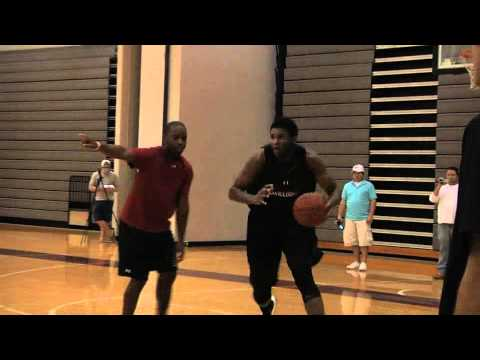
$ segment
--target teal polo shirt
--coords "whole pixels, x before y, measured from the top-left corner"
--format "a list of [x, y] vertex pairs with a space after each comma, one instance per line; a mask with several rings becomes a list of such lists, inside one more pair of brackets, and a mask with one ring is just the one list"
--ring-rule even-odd
[[370, 207], [370, 201], [376, 200], [377, 198], [376, 192], [374, 186], [370, 181], [362, 180], [357, 187], [355, 186], [353, 180], [345, 185], [342, 192], [342, 199], [345, 201], [347, 210], [346, 213], [346, 219], [357, 221], [363, 220], [367, 220]]

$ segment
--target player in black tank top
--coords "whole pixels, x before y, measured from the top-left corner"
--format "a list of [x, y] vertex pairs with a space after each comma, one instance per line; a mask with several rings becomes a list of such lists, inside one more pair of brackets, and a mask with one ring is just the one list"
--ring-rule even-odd
[[230, 190], [229, 196], [231, 200], [247, 204], [250, 208], [247, 233], [247, 254], [250, 271], [250, 282], [253, 288], [253, 296], [264, 315], [272, 315], [276, 300], [271, 293], [271, 288], [275, 285], [282, 252], [284, 253], [298, 289], [300, 291], [308, 314], [324, 314], [323, 304], [319, 290], [314, 281], [311, 268], [315, 261], [316, 238], [314, 229], [302, 226], [295, 221], [292, 210], [295, 200], [302, 194], [314, 191], [318, 183], [330, 198], [327, 204], [327, 210], [338, 204], [339, 200], [335, 181], [328, 176], [323, 164], [317, 155], [296, 144], [297, 128], [292, 120], [285, 118], [274, 121], [270, 129], [271, 144], [265, 146], [249, 160]]
[[313, 173], [308, 167], [306, 163], [306, 150], [297, 144], [293, 144], [292, 157], [285, 161], [281, 161], [275, 156], [271, 145], [264, 146], [265, 165], [252, 184], [247, 189], [248, 193], [255, 194], [267, 184], [273, 187], [269, 197], [266, 201], [267, 205], [250, 205], [251, 210], [255, 215], [269, 217], [273, 219], [293, 220], [292, 208], [295, 201], [302, 194], [315, 191], [316, 183], [315, 177]]

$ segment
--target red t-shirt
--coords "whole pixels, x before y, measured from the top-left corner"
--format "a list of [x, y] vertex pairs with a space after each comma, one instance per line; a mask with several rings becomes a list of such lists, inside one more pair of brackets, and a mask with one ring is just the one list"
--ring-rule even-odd
[[188, 195], [193, 176], [192, 165], [183, 157], [177, 160], [166, 160], [165, 151], [161, 146], [152, 148], [136, 148], [129, 151], [134, 154], [134, 166], [138, 169], [131, 192], [128, 197], [120, 217], [123, 222], [138, 229], [149, 232], [164, 232], [170, 229], [170, 218], [176, 210], [179, 196], [183, 194]]

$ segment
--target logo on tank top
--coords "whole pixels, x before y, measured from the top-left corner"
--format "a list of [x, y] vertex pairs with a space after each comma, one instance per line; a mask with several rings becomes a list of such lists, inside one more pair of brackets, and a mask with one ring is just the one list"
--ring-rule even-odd
[[[268, 185], [270, 187], [272, 191], [270, 194], [270, 196], [278, 197], [283, 198], [291, 198], [297, 196], [298, 193], [297, 192], [289, 191], [277, 191], [275, 190], [273, 185], [271, 184]], [[283, 187], [287, 187], [290, 186], [288, 179], [281, 182], [281, 183]]]
[[294, 197], [298, 194], [295, 192], [282, 192], [278, 191], [280, 192], [273, 192], [272, 191], [271, 196], [273, 196], [284, 198], [289, 198]]

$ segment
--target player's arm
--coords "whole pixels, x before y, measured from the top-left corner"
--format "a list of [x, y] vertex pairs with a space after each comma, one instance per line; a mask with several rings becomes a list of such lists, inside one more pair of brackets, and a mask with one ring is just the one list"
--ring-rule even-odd
[[186, 193], [182, 193], [179, 198], [177, 208], [176, 214], [177, 234], [178, 241], [177, 256], [177, 261], [182, 261], [184, 257], [184, 253], [185, 235], [188, 222], [189, 212], [189, 196], [188, 192]]
[[370, 205], [368, 217], [367, 222], [368, 226], [372, 224], [376, 208], [377, 198], [376, 190], [375, 189], [373, 185], [373, 184], [370, 183], [369, 186], [370, 186], [369, 191], [369, 195]]
[[190, 205], [189, 207], [189, 196], [191, 184], [193, 180], [193, 171], [190, 171], [188, 178], [179, 194], [177, 202], [176, 217], [176, 225], [178, 243], [177, 252], [177, 261], [182, 261], [184, 257], [185, 235], [188, 222]]
[[335, 206], [340, 203], [340, 195], [337, 190], [337, 185], [334, 179], [327, 174], [326, 168], [323, 162], [320, 158], [316, 153], [312, 151], [307, 149], [306, 159], [307, 161], [307, 165], [313, 173], [319, 186], [326, 192], [329, 197], [327, 204], [327, 211], [328, 211]]
[[184, 243], [187, 224], [188, 223], [189, 209], [190, 209], [189, 204], [189, 194], [182, 194], [179, 199], [178, 206], [176, 213], [177, 217], [177, 224], [178, 238], [179, 242]]
[[256, 195], [248, 194], [246, 190], [250, 184], [254, 181], [256, 176], [263, 167], [265, 163], [265, 157], [262, 149], [251, 157], [244, 166], [239, 176], [235, 180], [229, 191], [229, 199], [238, 202], [249, 205], [266, 205], [264, 199], [269, 196], [270, 189], [264, 188], [259, 191]]
[[119, 145], [114, 145], [104, 144], [97, 141], [91, 139], [85, 134], [79, 134], [80, 139], [81, 143], [84, 148], [101, 152], [107, 156], [112, 158], [124, 160], [130, 163], [134, 163], [134, 157], [133, 153], [129, 152], [127, 148]]
[[435, 186], [433, 193], [431, 193], [429, 197], [429, 201], [436, 204], [437, 203], [439, 202], [440, 198], [440, 190], [442, 186], [441, 180], [437, 178], [435, 181], [436, 181]]

